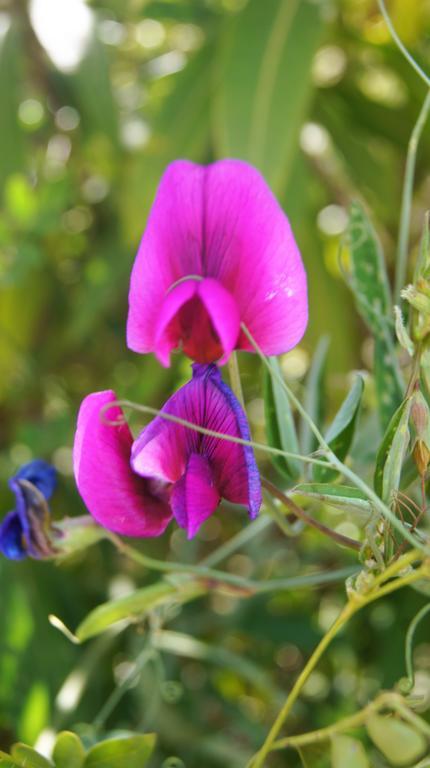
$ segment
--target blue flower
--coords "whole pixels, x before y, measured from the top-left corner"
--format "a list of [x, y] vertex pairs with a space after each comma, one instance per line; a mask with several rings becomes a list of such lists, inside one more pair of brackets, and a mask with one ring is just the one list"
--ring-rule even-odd
[[23, 466], [19, 470], [9, 481], [9, 485], [15, 496], [15, 509], [7, 514], [0, 526], [0, 551], [8, 558], [14, 560], [21, 560], [28, 556], [35, 558], [50, 557], [54, 552], [48, 536], [50, 525], [50, 515], [48, 501], [56, 488], [57, 480], [57, 473], [54, 467], [42, 460], [35, 460]]

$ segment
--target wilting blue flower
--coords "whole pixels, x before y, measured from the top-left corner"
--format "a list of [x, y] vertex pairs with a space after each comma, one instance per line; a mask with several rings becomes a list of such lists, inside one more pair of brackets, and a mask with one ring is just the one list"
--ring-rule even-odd
[[50, 526], [50, 519], [49, 508], [47, 503], [55, 489], [57, 481], [57, 473], [54, 467], [42, 460], [35, 460], [23, 466], [9, 481], [9, 485], [15, 496], [15, 509], [7, 514], [0, 526], [0, 552], [10, 559], [20, 560], [28, 556], [35, 558], [47, 557], [53, 554], [53, 550], [49, 540], [48, 533]]

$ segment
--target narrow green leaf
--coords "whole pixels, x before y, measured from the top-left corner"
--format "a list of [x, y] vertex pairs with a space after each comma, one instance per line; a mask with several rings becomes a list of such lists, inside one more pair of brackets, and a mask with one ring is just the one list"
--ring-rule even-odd
[[0, 102], [2, 106], [0, 112], [0, 131], [1, 141], [0, 164], [0, 189], [3, 188], [4, 181], [8, 176], [22, 167], [23, 163], [23, 140], [17, 117], [19, 104], [21, 100], [21, 90], [23, 81], [21, 69], [23, 57], [22, 48], [22, 38], [17, 26], [6, 17], [5, 26], [0, 31]]
[[377, 494], [386, 502], [390, 502], [392, 493], [399, 488], [400, 478], [403, 462], [410, 437], [408, 423], [412, 401], [410, 397], [402, 403], [393, 416], [389, 424], [377, 454], [374, 478], [374, 487]]
[[117, 109], [113, 95], [109, 67], [109, 60], [105, 48], [95, 33], [88, 46], [85, 54], [76, 71], [68, 76], [74, 92], [77, 105], [82, 116], [83, 128], [90, 135], [97, 134], [107, 136], [114, 146], [118, 140], [118, 118]]
[[56, 741], [53, 752], [53, 758], [56, 768], [82, 768], [85, 758], [85, 750], [78, 736], [72, 732], [64, 731], [59, 734]]
[[424, 735], [416, 730], [408, 724], [393, 717], [385, 717], [374, 713], [366, 722], [366, 727], [369, 735], [375, 745], [389, 761], [394, 766], [408, 766], [413, 762], [423, 756], [427, 749], [427, 743]]
[[[351, 445], [352, 441], [364, 387], [363, 378], [358, 374], [347, 396], [343, 402], [325, 436], [326, 441], [329, 443], [331, 449], [342, 462], [347, 454]], [[316, 482], [327, 482], [332, 480], [338, 475], [337, 471], [315, 465], [313, 469], [313, 476]]]
[[155, 584], [138, 590], [129, 595], [100, 605], [89, 614], [78, 627], [76, 631], [76, 637], [82, 642], [105, 631], [115, 624], [122, 621], [129, 623], [144, 616], [147, 612], [173, 599], [180, 603], [185, 602], [202, 593], [202, 588], [192, 583], [180, 587], [170, 584], [166, 581], [161, 581]]
[[112, 739], [107, 740], [96, 745], [90, 749], [85, 760], [84, 768], [144, 768], [154, 748], [156, 739], [155, 734], [144, 734], [126, 738]]
[[21, 768], [19, 764], [11, 759], [11, 757], [7, 754], [1, 751], [0, 752], [0, 767], [3, 768]]
[[[327, 356], [330, 340], [328, 336], [323, 336], [319, 341], [315, 351], [307, 378], [304, 400], [304, 408], [315, 424], [319, 427], [322, 425], [325, 413], [325, 379]], [[300, 441], [301, 451], [304, 455], [308, 455], [314, 451], [317, 443], [316, 438], [307, 421], [302, 418], [300, 426]]]
[[348, 241], [350, 252], [350, 267], [351, 271], [350, 286], [354, 294], [358, 310], [375, 339], [374, 368], [378, 407], [381, 423], [384, 428], [401, 401], [404, 385], [396, 357], [393, 333], [393, 313], [390, 287], [381, 245], [364, 207], [358, 201], [351, 204], [348, 232]]
[[218, 155], [239, 157], [251, 162], [258, 167], [275, 190], [279, 190], [289, 173], [297, 147], [299, 131], [304, 117], [311, 90], [311, 69], [313, 58], [323, 30], [322, 14], [317, 4], [303, 0], [249, 0], [243, 11], [227, 19], [221, 38], [219, 69], [219, 87], [215, 104], [216, 133], [215, 137]]
[[370, 764], [367, 757], [362, 743], [358, 740], [342, 734], [338, 734], [332, 738], [331, 747], [331, 764], [332, 768], [369, 768]]
[[[278, 448], [288, 452], [299, 453], [299, 448], [293, 416], [288, 396], [276, 378], [265, 367], [263, 375], [263, 387], [265, 410], [266, 431], [268, 443], [271, 447]], [[279, 472], [289, 480], [298, 478], [300, 472], [300, 464], [294, 459], [278, 456], [272, 456], [272, 462]], [[281, 368], [277, 359], [273, 356], [269, 362], [272, 371], [282, 376]]]
[[53, 768], [53, 764], [33, 749], [26, 745], [21, 743], [18, 743], [13, 745], [11, 752], [12, 758], [21, 766], [28, 768]]
[[364, 493], [358, 489], [353, 487], [341, 485], [332, 485], [324, 483], [305, 483], [297, 485], [290, 494], [313, 499], [317, 499], [327, 504], [343, 510], [347, 512], [353, 512], [365, 521], [368, 521], [373, 512], [372, 506]]

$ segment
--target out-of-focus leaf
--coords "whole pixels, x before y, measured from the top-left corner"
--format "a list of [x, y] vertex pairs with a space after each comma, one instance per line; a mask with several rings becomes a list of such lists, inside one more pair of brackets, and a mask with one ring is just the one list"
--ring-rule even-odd
[[318, 500], [347, 512], [351, 512], [357, 515], [366, 522], [372, 514], [372, 506], [364, 493], [357, 488], [341, 485], [332, 485], [324, 483], [304, 483], [296, 486], [289, 494], [296, 495]]
[[[329, 336], [324, 336], [319, 341], [313, 356], [312, 363], [307, 377], [304, 401], [304, 408], [315, 424], [320, 427], [324, 418], [325, 396], [325, 374], [327, 358], [327, 354], [330, 341]], [[316, 446], [316, 438], [306, 420], [302, 419], [300, 426], [300, 444], [302, 453], [305, 455], [312, 453]]]
[[13, 745], [11, 752], [12, 758], [21, 766], [27, 768], [53, 768], [53, 764], [48, 760], [33, 749], [26, 745], [21, 743], [18, 743]]
[[427, 746], [427, 742], [423, 734], [404, 722], [393, 717], [385, 717], [374, 713], [366, 722], [366, 727], [369, 735], [373, 742], [377, 747], [393, 766], [408, 766], [413, 762], [419, 759], [426, 752]]
[[[345, 458], [351, 445], [352, 441], [364, 387], [363, 378], [358, 374], [347, 396], [343, 402], [325, 436], [325, 438], [332, 450], [341, 461]], [[313, 476], [316, 482], [328, 482], [334, 479], [338, 474], [336, 470], [328, 469], [314, 464], [313, 471]]]
[[156, 739], [156, 734], [150, 734], [138, 735], [126, 738], [112, 739], [99, 743], [90, 749], [85, 760], [84, 768], [144, 768], [154, 748]]
[[85, 751], [81, 741], [77, 735], [71, 732], [65, 731], [59, 734], [56, 741], [53, 752], [53, 758], [56, 768], [82, 768], [85, 758]]
[[21, 36], [16, 26], [11, 22], [6, 21], [4, 28], [0, 29], [0, 134], [1, 140], [0, 163], [0, 191], [8, 175], [20, 169], [23, 163], [23, 147], [22, 136], [17, 118], [22, 80], [21, 69]]
[[338, 734], [332, 738], [331, 747], [331, 762], [332, 768], [369, 768], [370, 764], [367, 757], [362, 743], [358, 740], [342, 734]]
[[114, 146], [118, 140], [118, 122], [117, 111], [112, 92], [108, 58], [105, 48], [96, 35], [94, 35], [88, 46], [86, 53], [77, 70], [69, 76], [74, 90], [76, 103], [82, 115], [83, 126], [89, 135], [99, 133], [109, 138]]
[[0, 764], [1, 768], [23, 768], [18, 763], [13, 761], [10, 756], [5, 753], [1, 752], [0, 753]]
[[[265, 367], [263, 384], [267, 441], [270, 446], [294, 453], [299, 453], [299, 449], [294, 420], [288, 396], [275, 376]], [[282, 475], [290, 481], [296, 479], [300, 473], [300, 466], [297, 460], [274, 455], [270, 457], [274, 465]], [[269, 360], [272, 371], [282, 377], [282, 370], [277, 359], [273, 357]]]
[[374, 478], [374, 487], [377, 494], [386, 502], [390, 502], [392, 493], [399, 488], [400, 478], [403, 462], [410, 437], [408, 425], [412, 399], [408, 398], [402, 403], [393, 416], [389, 424], [377, 454]]
[[390, 320], [392, 313], [390, 288], [381, 246], [370, 220], [361, 203], [355, 202], [351, 205], [348, 232], [348, 240], [350, 252], [350, 266], [351, 274], [350, 283], [360, 314], [375, 338], [375, 352], [374, 356], [375, 378], [381, 424], [385, 427], [401, 401], [403, 392], [403, 383], [396, 356], [393, 338], [393, 328]]
[[18, 738], [27, 743], [34, 743], [40, 733], [46, 726], [48, 722], [50, 710], [50, 705], [49, 692], [45, 684], [41, 682], [36, 682], [30, 689], [25, 701], [18, 725]]
[[161, 581], [153, 585], [138, 590], [129, 595], [103, 604], [94, 609], [79, 626], [76, 631], [76, 636], [80, 641], [84, 641], [103, 632], [120, 621], [131, 622], [144, 616], [149, 611], [173, 599], [179, 603], [184, 602], [200, 594], [203, 590], [195, 585], [185, 586], [181, 589], [166, 582]]
[[320, 10], [316, 4], [303, 0], [250, 0], [242, 11], [227, 21], [221, 43], [219, 69], [220, 84], [215, 105], [217, 155], [239, 157], [255, 164], [275, 190], [279, 190], [288, 175], [297, 146], [297, 138], [309, 98], [311, 65], [323, 28]]

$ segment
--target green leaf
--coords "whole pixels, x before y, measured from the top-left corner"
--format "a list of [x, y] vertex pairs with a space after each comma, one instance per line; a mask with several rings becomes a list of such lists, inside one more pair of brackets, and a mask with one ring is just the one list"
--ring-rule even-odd
[[403, 462], [410, 437], [408, 425], [412, 399], [408, 397], [396, 411], [389, 424], [377, 454], [374, 478], [374, 489], [383, 501], [390, 503], [392, 492], [399, 488], [400, 478]]
[[[304, 400], [304, 408], [315, 424], [319, 427], [322, 425], [325, 413], [325, 379], [327, 356], [330, 340], [328, 336], [323, 336], [319, 341], [313, 356], [312, 362], [307, 376]], [[300, 427], [300, 440], [301, 450], [304, 455], [308, 455], [314, 451], [317, 445], [317, 441], [315, 436], [306, 420], [302, 419]]]
[[26, 745], [21, 743], [18, 743], [13, 745], [11, 752], [12, 758], [20, 765], [26, 768], [53, 768], [52, 763], [33, 749]]
[[413, 762], [423, 756], [427, 749], [427, 743], [425, 738], [422, 734], [406, 723], [393, 717], [385, 717], [380, 715], [374, 714], [366, 721], [366, 727], [369, 735], [375, 745], [390, 762], [393, 766], [408, 766]]
[[117, 109], [112, 90], [108, 56], [105, 48], [95, 33], [87, 48], [85, 55], [81, 61], [77, 70], [68, 77], [75, 93], [76, 102], [82, 117], [84, 130], [89, 134], [98, 134], [109, 138], [114, 146], [118, 140], [118, 120]]
[[202, 589], [192, 584], [187, 587], [180, 588], [163, 581], [138, 590], [129, 595], [100, 605], [91, 612], [78, 627], [76, 631], [76, 637], [82, 642], [105, 631], [115, 624], [121, 621], [129, 623], [144, 616], [147, 612], [169, 601], [173, 598], [180, 603], [184, 602], [201, 593]]
[[364, 522], [368, 521], [373, 512], [372, 506], [365, 494], [357, 488], [341, 485], [333, 485], [322, 483], [304, 483], [296, 486], [290, 493], [290, 495], [304, 496], [308, 498], [317, 499], [327, 504], [351, 513], [352, 512], [358, 515]]
[[53, 758], [56, 768], [82, 768], [85, 758], [85, 751], [81, 741], [77, 735], [71, 732], [63, 731], [57, 737], [53, 752]]
[[250, 0], [242, 11], [227, 20], [221, 40], [219, 70], [218, 74], [220, 83], [215, 104], [216, 133], [215, 137], [218, 155], [244, 158], [257, 166], [275, 190], [279, 190], [288, 176], [297, 147], [299, 131], [306, 111], [311, 88], [311, 67], [314, 54], [321, 37], [323, 26], [320, 10], [316, 4], [302, 0]]
[[84, 768], [144, 768], [154, 748], [156, 739], [155, 734], [147, 734], [143, 735], [138, 735], [126, 738], [112, 739], [99, 743], [90, 749], [85, 760]]
[[[327, 432], [325, 438], [331, 449], [342, 462], [345, 458], [351, 445], [364, 387], [363, 378], [358, 374], [347, 396], [344, 400]], [[337, 471], [314, 465], [313, 470], [313, 477], [318, 482], [325, 482], [333, 479], [338, 475]]]
[[9, 17], [5, 16], [5, 28], [0, 30], [0, 101], [1, 105], [0, 116], [0, 131], [1, 141], [0, 164], [0, 189], [2, 189], [4, 181], [10, 174], [20, 169], [23, 164], [23, 145], [22, 134], [17, 117], [19, 104], [21, 100], [21, 91], [23, 79], [21, 70], [22, 56], [22, 38], [15, 23], [9, 22]]
[[1, 751], [0, 752], [0, 764], [1, 768], [21, 768], [19, 764], [11, 759], [11, 757], [7, 754]]
[[368, 760], [362, 743], [358, 740], [342, 734], [332, 737], [331, 748], [331, 764], [332, 768], [369, 768], [370, 764]]
[[[263, 386], [265, 410], [266, 431], [268, 444], [272, 447], [299, 454], [299, 449], [294, 420], [288, 396], [275, 376], [270, 374], [266, 367], [264, 373]], [[274, 465], [282, 475], [289, 480], [298, 478], [300, 472], [300, 463], [296, 460], [280, 456], [273, 456], [271, 458]], [[277, 359], [273, 356], [269, 361], [271, 370], [282, 377], [282, 371]]]
[[358, 310], [375, 338], [374, 370], [379, 412], [381, 423], [384, 428], [401, 401], [403, 392], [403, 383], [396, 356], [393, 335], [392, 306], [391, 293], [381, 245], [364, 207], [357, 201], [351, 205], [348, 232], [348, 241], [350, 252], [350, 263], [351, 271], [350, 286], [354, 294]]

